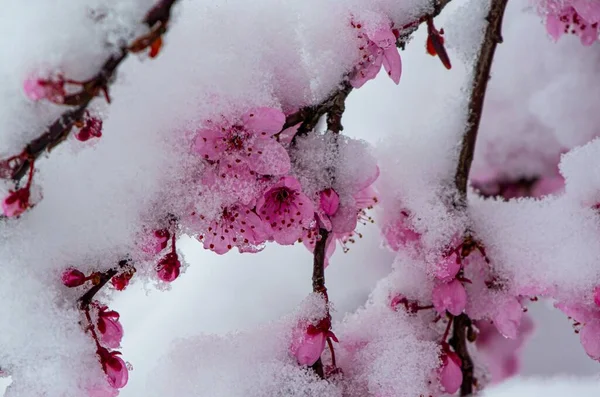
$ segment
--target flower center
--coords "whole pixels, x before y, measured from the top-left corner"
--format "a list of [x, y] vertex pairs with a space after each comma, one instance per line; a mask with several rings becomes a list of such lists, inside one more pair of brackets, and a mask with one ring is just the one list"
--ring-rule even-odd
[[288, 189], [282, 188], [284, 189], [280, 189], [276, 194], [276, 200], [283, 203], [284, 202], [290, 197], [290, 193]]

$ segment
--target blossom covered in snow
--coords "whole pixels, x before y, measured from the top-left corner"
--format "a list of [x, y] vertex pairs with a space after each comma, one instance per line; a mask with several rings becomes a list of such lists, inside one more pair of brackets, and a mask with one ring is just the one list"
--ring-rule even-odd
[[545, 0], [540, 6], [546, 14], [546, 28], [551, 37], [557, 41], [563, 34], [573, 34], [579, 36], [582, 44], [586, 46], [589, 46], [599, 39], [600, 30], [600, 3], [593, 0], [570, 0], [566, 1], [552, 0]]

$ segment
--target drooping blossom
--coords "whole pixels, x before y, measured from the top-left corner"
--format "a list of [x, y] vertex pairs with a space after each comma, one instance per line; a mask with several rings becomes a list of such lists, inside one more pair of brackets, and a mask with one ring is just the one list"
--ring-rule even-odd
[[9, 191], [9, 195], [2, 201], [2, 210], [3, 214], [7, 217], [16, 217], [20, 215], [31, 206], [30, 201], [30, 189], [29, 185], [14, 191]]
[[581, 343], [588, 356], [595, 360], [600, 361], [600, 307], [596, 302], [596, 294], [598, 290], [597, 287], [593, 293], [593, 297], [592, 302], [588, 303], [558, 302], [554, 305], [574, 320], [579, 333]]
[[63, 284], [68, 287], [71, 288], [79, 286], [85, 283], [88, 279], [85, 274], [78, 270], [74, 268], [69, 268], [64, 271], [61, 277]]
[[439, 370], [439, 377], [440, 383], [445, 393], [452, 394], [456, 393], [459, 389], [463, 380], [463, 376], [461, 368], [462, 362], [458, 355], [449, 348], [445, 342], [444, 345], [441, 357], [442, 364]]
[[238, 122], [209, 122], [207, 127], [199, 130], [195, 139], [194, 150], [206, 160], [218, 162], [222, 171], [227, 172], [227, 165], [246, 165], [250, 172], [265, 175], [285, 175], [290, 169], [290, 159], [286, 150], [273, 136], [281, 131], [286, 121], [285, 115], [277, 109], [262, 107], [251, 110], [244, 114]]
[[259, 216], [248, 207], [240, 205], [234, 205], [223, 209], [220, 217], [212, 221], [205, 227], [205, 231], [198, 236], [198, 240], [202, 241], [205, 249], [211, 250], [218, 254], [224, 254], [236, 246], [240, 252], [256, 252], [262, 250], [261, 245], [269, 238], [263, 222]]
[[32, 100], [37, 101], [45, 99], [58, 104], [63, 104], [66, 93], [64, 85], [65, 85], [65, 80], [60, 77], [53, 80], [51, 79], [42, 79], [35, 77], [30, 77], [24, 81], [23, 88], [27, 97]]
[[498, 331], [497, 327], [489, 321], [481, 320], [474, 322], [479, 332], [475, 343], [478, 351], [482, 356], [482, 359], [491, 375], [491, 382], [494, 384], [501, 382], [508, 378], [518, 374], [521, 367], [521, 360], [520, 356], [522, 348], [533, 332], [534, 328], [533, 322], [529, 316], [524, 316], [519, 325], [516, 339], [510, 339], [504, 336]]
[[467, 299], [467, 294], [465, 289], [461, 282], [455, 279], [448, 283], [439, 282], [435, 284], [432, 293], [432, 301], [435, 308], [440, 315], [444, 315], [446, 311], [456, 316], [460, 315], [466, 307]]
[[176, 252], [168, 252], [164, 257], [160, 259], [156, 267], [157, 273], [159, 279], [165, 282], [172, 282], [179, 276], [181, 264], [179, 260], [178, 256]]
[[382, 65], [390, 78], [398, 85], [402, 70], [401, 58], [396, 45], [398, 31], [392, 28], [392, 23], [383, 23], [372, 29], [367, 29], [360, 23], [351, 22], [352, 26], [357, 32], [357, 37], [359, 40], [360, 59], [350, 77], [350, 84], [355, 88], [360, 88], [368, 81], [376, 77], [380, 70]]
[[297, 241], [303, 234], [303, 227], [309, 227], [314, 215], [314, 206], [312, 202], [302, 191], [300, 183], [294, 178], [290, 176], [285, 176], [277, 183], [267, 190], [259, 199], [256, 206], [258, 214], [262, 220], [265, 227], [273, 237], [276, 242], [283, 245], [290, 245]]
[[333, 341], [338, 342], [337, 338], [331, 330], [331, 321], [328, 316], [317, 323], [317, 325], [303, 323], [294, 329], [292, 337], [292, 342], [290, 348], [291, 353], [296, 357], [299, 365], [304, 365], [311, 366], [320, 358], [324, 350], [328, 338], [331, 338]]
[[547, 13], [546, 20], [546, 28], [551, 37], [556, 41], [564, 34], [573, 34], [579, 36], [582, 44], [588, 46], [594, 43], [599, 38], [600, 8], [600, 3], [592, 0], [570, 0], [566, 1], [548, 0], [541, 8]]
[[81, 127], [75, 134], [75, 138], [80, 141], [84, 142], [92, 138], [100, 138], [102, 135], [102, 129], [103, 123], [101, 119], [94, 117], [88, 115], [83, 122]]
[[107, 378], [109, 385], [117, 389], [123, 388], [128, 383], [128, 370], [125, 362], [120, 356], [121, 353], [117, 351], [110, 351], [103, 347], [99, 347], [97, 351], [103, 370], [107, 376]]
[[109, 348], [116, 348], [120, 345], [123, 335], [123, 328], [119, 321], [119, 312], [108, 310], [108, 307], [102, 305], [98, 305], [98, 310], [97, 329], [100, 335], [100, 342], [105, 346]]

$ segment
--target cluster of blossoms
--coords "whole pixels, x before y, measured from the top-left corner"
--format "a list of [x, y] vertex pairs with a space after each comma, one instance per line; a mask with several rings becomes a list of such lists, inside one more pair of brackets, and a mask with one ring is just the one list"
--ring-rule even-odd
[[600, 32], [600, 3], [594, 0], [547, 0], [539, 2], [539, 7], [546, 16], [546, 28], [548, 32], [554, 40], [558, 40], [563, 34], [571, 34], [579, 36], [583, 45], [589, 46], [598, 40]]
[[[123, 328], [119, 321], [119, 313], [111, 310], [97, 301], [92, 301], [88, 304], [84, 303], [82, 309], [87, 323], [85, 331], [89, 331], [96, 345], [96, 353], [107, 380], [109, 388], [95, 388], [91, 391], [92, 395], [105, 397], [116, 396], [119, 389], [123, 388], [128, 382], [128, 367], [124, 360], [120, 357], [121, 353], [115, 349], [119, 348], [123, 337]], [[62, 279], [63, 284], [70, 288], [76, 288], [89, 282], [93, 285], [98, 285], [101, 281], [102, 275], [98, 273], [93, 273], [87, 276], [82, 272], [74, 268], [69, 268], [63, 272]]]

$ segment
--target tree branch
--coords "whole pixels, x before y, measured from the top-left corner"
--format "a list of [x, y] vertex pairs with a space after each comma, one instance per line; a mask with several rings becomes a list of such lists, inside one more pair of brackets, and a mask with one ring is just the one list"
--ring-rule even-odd
[[[477, 136], [482, 115], [487, 86], [490, 75], [493, 59], [497, 45], [502, 42], [501, 30], [504, 13], [508, 0], [491, 0], [490, 10], [486, 18], [488, 22], [474, 70], [468, 109], [468, 116], [465, 134], [463, 135], [461, 148], [455, 175], [455, 184], [459, 194], [454, 203], [455, 208], [463, 210], [466, 206], [466, 199], [469, 174], [473, 158]], [[461, 367], [463, 378], [461, 386], [461, 396], [472, 395], [474, 382], [473, 363], [468, 350], [467, 335], [471, 325], [471, 319], [464, 313], [453, 318], [453, 335], [450, 342], [456, 353], [460, 358], [462, 363]]]
[[460, 154], [455, 176], [455, 184], [460, 196], [458, 206], [464, 208], [466, 204], [466, 196], [469, 174], [472, 162], [480, 123], [483, 111], [484, 101], [494, 55], [498, 43], [502, 43], [501, 29], [505, 8], [508, 0], [491, 0], [491, 4], [489, 13], [486, 19], [488, 23], [474, 70], [468, 111], [467, 130], [463, 136]]
[[98, 282], [78, 299], [80, 309], [85, 310], [91, 303], [96, 294], [118, 273], [118, 269], [119, 268], [122, 268], [130, 264], [130, 259], [124, 259], [119, 261], [118, 268], [112, 268], [104, 272], [99, 274], [99, 278]]
[[45, 151], [49, 151], [64, 141], [76, 122], [82, 119], [91, 101], [100, 93], [104, 91], [108, 99], [106, 92], [109, 85], [113, 82], [117, 69], [130, 53], [145, 49], [162, 35], [166, 31], [166, 27], [171, 15], [171, 9], [178, 0], [162, 0], [151, 9], [144, 18], [144, 22], [150, 30], [149, 34], [139, 39], [130, 47], [122, 47], [117, 54], [112, 55], [104, 64], [98, 73], [89, 80], [83, 83], [81, 92], [65, 96], [65, 105], [72, 105], [77, 107], [65, 112], [44, 131], [41, 135], [30, 142], [19, 156], [13, 157], [14, 165], [9, 165], [11, 171], [7, 177], [17, 182], [27, 173], [31, 162], [37, 158]]

